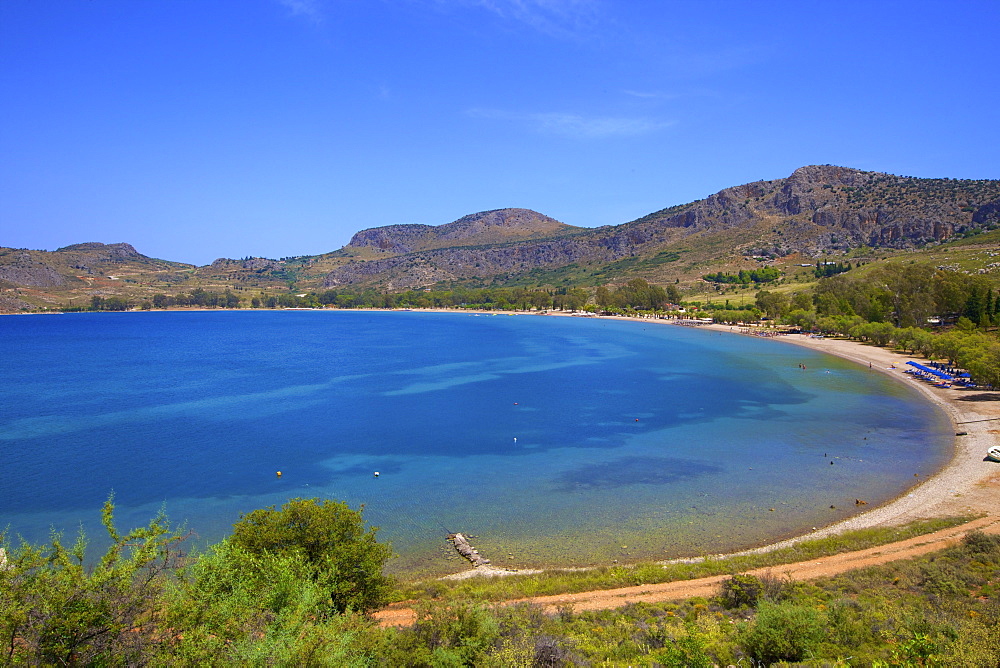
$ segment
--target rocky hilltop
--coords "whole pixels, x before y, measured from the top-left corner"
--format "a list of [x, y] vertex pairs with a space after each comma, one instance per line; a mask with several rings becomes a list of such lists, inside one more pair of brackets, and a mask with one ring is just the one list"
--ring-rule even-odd
[[335, 288], [399, 290], [421, 288], [441, 283], [498, 284], [601, 285], [637, 276], [695, 286], [705, 272], [777, 258], [826, 258], [854, 249], [914, 249], [1000, 227], [1000, 180], [924, 179], [826, 165], [801, 167], [785, 178], [729, 187], [704, 199], [659, 210], [631, 222], [591, 229], [575, 227], [528, 209], [506, 208], [472, 214], [443, 225], [391, 225], [359, 231], [343, 249], [319, 255], [274, 259], [250, 257], [237, 260], [221, 258], [203, 268], [149, 258], [128, 244], [82, 243], [50, 251], [0, 248], [0, 295], [6, 304], [81, 304], [96, 296], [126, 296], [133, 301], [198, 289], [258, 294]]
[[147, 264], [157, 262], [140, 254], [129, 243], [106, 244], [93, 242], [69, 245], [51, 252], [0, 248], [0, 283], [33, 287], [53, 287], [62, 286], [87, 276], [103, 272], [132, 263]]
[[0, 312], [21, 311], [33, 305], [64, 305], [79, 297], [78, 305], [95, 296], [111, 296], [123, 294], [135, 294], [140, 286], [155, 283], [165, 286], [177, 285], [185, 280], [191, 266], [150, 258], [140, 253], [129, 243], [106, 244], [94, 242], [69, 245], [53, 251], [5, 248], [0, 247]]
[[386, 226], [368, 229], [356, 233], [348, 244], [347, 248], [371, 248], [388, 253], [399, 254], [444, 247], [480, 245], [550, 237], [570, 234], [584, 229], [565, 224], [532, 210], [519, 208], [506, 208], [467, 215], [451, 223], [437, 226], [411, 224]]
[[[372, 283], [390, 289], [415, 288], [443, 281], [487, 278], [582, 263], [591, 265], [659, 255], [728, 242], [727, 252], [757, 255], [784, 256], [795, 253], [813, 257], [859, 247], [906, 249], [947, 240], [955, 235], [1000, 224], [1000, 180], [921, 179], [833, 166], [808, 166], [796, 170], [787, 178], [731, 187], [698, 201], [668, 208], [620, 225], [561, 234], [555, 226], [547, 238], [511, 242], [431, 247], [426, 240], [449, 241], [445, 227], [397, 226], [368, 230], [356, 236], [351, 245], [372, 245], [393, 256], [353, 261], [331, 271], [322, 281], [325, 287]], [[450, 226], [497, 212], [486, 212], [458, 220]]]
[[896, 248], [912, 248], [944, 240], [974, 227], [996, 222], [1000, 195], [1000, 182], [993, 180], [977, 181], [905, 177], [833, 166], [808, 166], [796, 170], [787, 178], [774, 181], [760, 181], [726, 189], [699, 202], [650, 214], [635, 223], [684, 228], [693, 231], [745, 228], [767, 218], [775, 218], [794, 234], [786, 249], [812, 255], [861, 246]]

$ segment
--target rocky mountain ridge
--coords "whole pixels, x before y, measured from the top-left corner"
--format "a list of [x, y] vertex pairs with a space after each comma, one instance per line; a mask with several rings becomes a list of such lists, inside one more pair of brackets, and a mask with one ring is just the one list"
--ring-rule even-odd
[[[989, 228], [1000, 224], [1000, 180], [921, 179], [826, 165], [801, 167], [784, 179], [756, 182], [728, 188], [701, 200], [655, 212], [632, 222], [545, 239], [465, 248], [406, 250], [402, 242], [393, 257], [350, 262], [329, 272], [322, 282], [327, 287], [372, 283], [390, 289], [413, 288], [444, 281], [483, 278], [580, 263], [597, 264], [666, 252], [687, 239], [731, 234], [733, 244], [729, 251], [753, 255], [785, 256], [796, 252], [811, 258], [859, 247], [906, 249], [942, 241], [977, 228]], [[372, 238], [395, 233], [384, 228], [365, 231]]]
[[585, 268], [592, 284], [643, 275], [655, 280], [685, 272], [692, 278], [733, 257], [776, 258], [799, 254], [805, 258], [825, 257], [861, 247], [904, 250], [935, 244], [960, 236], [1000, 227], [1000, 180], [924, 179], [825, 165], [801, 167], [785, 178], [729, 187], [701, 200], [662, 209], [630, 222], [596, 228], [576, 228], [529, 209], [510, 208], [474, 213], [443, 225], [391, 225], [359, 231], [343, 249], [321, 255], [276, 260], [264, 258], [219, 259], [204, 268], [145, 257], [129, 244], [82, 243], [52, 251], [0, 248], [0, 287], [10, 299], [56, 302], [68, 292], [84, 298], [90, 295], [169, 293], [196, 288], [258, 290], [342, 288], [410, 289], [458, 281], [484, 284], [515, 280], [576, 280], [567, 268]]

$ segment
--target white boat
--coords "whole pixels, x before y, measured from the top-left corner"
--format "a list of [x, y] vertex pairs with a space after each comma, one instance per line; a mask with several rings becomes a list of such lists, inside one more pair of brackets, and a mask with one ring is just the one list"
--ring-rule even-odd
[[1000, 446], [990, 448], [987, 453], [987, 459], [996, 462], [1000, 462]]

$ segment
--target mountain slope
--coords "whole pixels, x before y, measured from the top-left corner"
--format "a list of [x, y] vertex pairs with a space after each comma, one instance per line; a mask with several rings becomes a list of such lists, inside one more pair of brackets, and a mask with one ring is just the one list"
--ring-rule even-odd
[[438, 226], [420, 225], [393, 225], [368, 229], [356, 233], [346, 247], [353, 248], [372, 248], [389, 253], [400, 254], [446, 247], [453, 247], [503, 243], [570, 234], [583, 229], [565, 224], [532, 210], [517, 208], [507, 208], [471, 214], [450, 223]]
[[390, 289], [413, 288], [446, 281], [491, 279], [576, 264], [595, 266], [636, 258], [638, 263], [690, 251], [706, 260], [731, 255], [785, 256], [795, 253], [815, 257], [859, 247], [906, 249], [943, 241], [972, 230], [1000, 226], [1000, 180], [976, 181], [904, 177], [833, 166], [807, 166], [784, 179], [761, 181], [725, 189], [703, 200], [664, 209], [628, 223], [521, 242], [434, 249], [403, 240], [405, 235], [434, 235], [440, 228], [420, 229], [375, 228], [366, 232], [366, 239], [399, 239], [384, 242], [392, 256], [359, 259], [332, 270], [322, 282], [327, 287], [363, 284]]
[[6, 308], [0, 305], [0, 310], [20, 310], [24, 308], [12, 300], [28, 299], [27, 303], [63, 305], [79, 297], [78, 305], [82, 305], [93, 296], [133, 295], [142, 296], [171, 290], [187, 279], [193, 266], [150, 258], [138, 252], [128, 243], [107, 244], [92, 242], [71, 245], [52, 251], [17, 249], [0, 247], [0, 288], [4, 293], [6, 303], [15, 304], [17, 308]]
[[[20, 309], [22, 304], [84, 304], [93, 296], [121, 296], [144, 301], [159, 293], [174, 294], [199, 288], [219, 291], [230, 289], [244, 295], [330, 288], [401, 290], [441, 284], [602, 285], [640, 276], [654, 282], [679, 281], [681, 288], [695, 288], [704, 272], [755, 267], [765, 260], [780, 258], [787, 267], [849, 252], [871, 255], [922, 248], [1000, 228], [1000, 180], [922, 179], [826, 165], [801, 167], [786, 178], [731, 187], [700, 200], [663, 209], [627, 223], [591, 229], [567, 225], [535, 211], [514, 208], [480, 212], [443, 225], [392, 225], [359, 231], [344, 248], [329, 253], [276, 260], [262, 258], [226, 259], [199, 268], [144, 256], [127, 244], [82, 243], [51, 251], [0, 248], [0, 291], [5, 310]], [[974, 271], [997, 271], [983, 255]]]

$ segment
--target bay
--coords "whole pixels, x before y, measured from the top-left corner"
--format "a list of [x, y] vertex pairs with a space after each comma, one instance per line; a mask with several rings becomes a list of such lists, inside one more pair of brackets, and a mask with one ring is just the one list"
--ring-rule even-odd
[[949, 424], [943, 414], [904, 385], [834, 357], [772, 341], [639, 321], [448, 313], [319, 311], [217, 311], [0, 317], [5, 359], [0, 375], [0, 449], [6, 472], [0, 480], [0, 525], [32, 541], [45, 540], [51, 528], [73, 535], [81, 525], [99, 545], [98, 508], [113, 490], [121, 526], [143, 525], [160, 507], [195, 533], [195, 545], [218, 541], [242, 513], [298, 496], [332, 498], [359, 506], [397, 553], [390, 570], [407, 575], [439, 574], [463, 568], [444, 539], [452, 531], [473, 534], [478, 549], [500, 566], [580, 565], [730, 551], [786, 537], [854, 514], [856, 497], [873, 505], [894, 497], [944, 464], [951, 454]]

